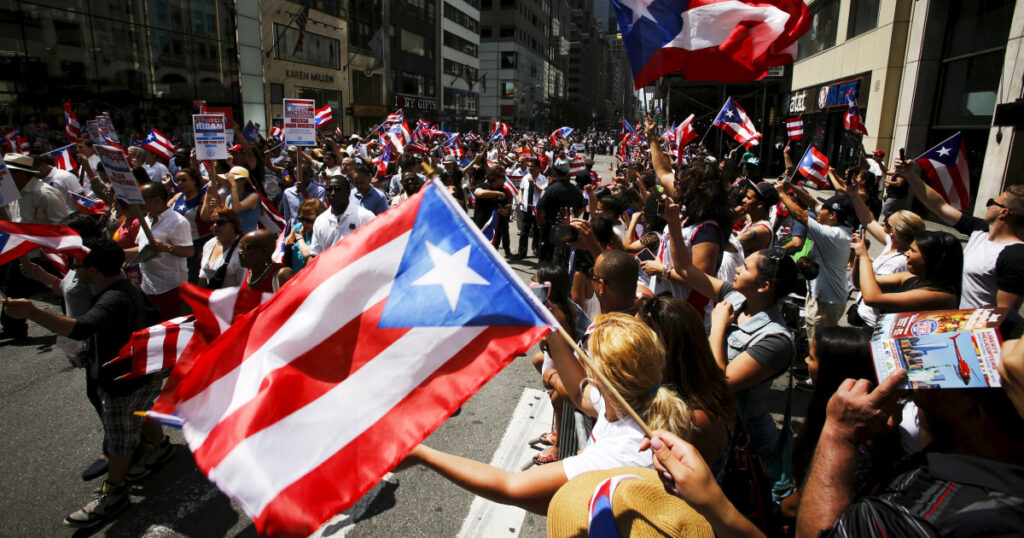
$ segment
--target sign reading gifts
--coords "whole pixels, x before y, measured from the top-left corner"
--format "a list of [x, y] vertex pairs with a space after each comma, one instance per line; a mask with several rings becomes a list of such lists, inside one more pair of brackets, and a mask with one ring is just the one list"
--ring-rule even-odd
[[107, 175], [114, 189], [117, 198], [129, 204], [143, 204], [143, 199], [139, 187], [133, 175], [126, 154], [116, 147], [105, 145], [94, 146], [102, 162]]
[[227, 158], [226, 117], [221, 114], [194, 114], [193, 120], [196, 154], [198, 160], [214, 160]]
[[0, 158], [0, 207], [3, 207], [16, 200], [20, 199], [20, 192], [11, 175], [5, 163]]
[[290, 144], [298, 146], [316, 146], [315, 101], [308, 99], [284, 99], [283, 103], [284, 115], [283, 127], [286, 141]]

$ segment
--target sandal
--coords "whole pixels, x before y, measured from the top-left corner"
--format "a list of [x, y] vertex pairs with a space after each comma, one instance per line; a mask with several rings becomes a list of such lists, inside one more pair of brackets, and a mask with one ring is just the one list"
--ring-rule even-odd
[[539, 440], [541, 444], [552, 446], [557, 444], [558, 435], [557, 431], [551, 431], [540, 436]]
[[558, 457], [557, 452], [554, 454], [544, 454], [548, 451], [546, 450], [539, 453], [533, 456], [533, 462], [537, 465], [541, 465], [550, 463], [558, 461]]

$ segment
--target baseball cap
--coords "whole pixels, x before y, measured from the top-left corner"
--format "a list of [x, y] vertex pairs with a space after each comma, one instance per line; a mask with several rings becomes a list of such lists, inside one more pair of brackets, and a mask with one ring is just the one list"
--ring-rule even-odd
[[818, 201], [822, 203], [824, 208], [834, 212], [837, 216], [841, 224], [848, 224], [855, 213], [852, 203], [849, 197], [845, 195], [835, 195], [827, 199], [819, 198]]
[[746, 187], [755, 191], [758, 197], [769, 207], [778, 204], [780, 200], [779, 195], [774, 185], [766, 182], [756, 183], [752, 180], [748, 179], [746, 182]]

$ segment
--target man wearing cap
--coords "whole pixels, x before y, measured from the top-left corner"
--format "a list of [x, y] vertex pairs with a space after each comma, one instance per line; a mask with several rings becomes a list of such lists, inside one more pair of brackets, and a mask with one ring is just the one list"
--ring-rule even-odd
[[148, 246], [147, 252], [152, 252], [152, 256], [147, 255], [139, 264], [141, 271], [141, 290], [153, 301], [164, 321], [181, 315], [182, 301], [178, 293], [180, 285], [188, 279], [187, 261], [194, 253], [194, 246], [191, 233], [191, 227], [187, 218], [168, 207], [167, 202], [169, 197], [166, 187], [160, 183], [148, 183], [140, 187], [146, 213], [145, 221], [150, 228], [155, 241], [151, 243], [145, 233], [138, 234], [136, 241], [137, 246], [125, 251], [127, 258], [131, 259]]
[[788, 191], [793, 187], [787, 180], [776, 184], [779, 195], [793, 219], [807, 226], [807, 238], [813, 242], [809, 255], [819, 263], [819, 275], [811, 281], [805, 307], [807, 335], [808, 341], [813, 344], [816, 331], [837, 325], [845, 310], [849, 289], [848, 264], [852, 232], [847, 223], [855, 215], [851, 200], [842, 194], [821, 201], [816, 219], [809, 219], [807, 212], [792, 197]]
[[548, 187], [544, 191], [537, 204], [537, 220], [540, 227], [542, 241], [538, 257], [541, 262], [551, 261], [556, 247], [562, 246], [553, 244], [550, 240], [551, 230], [554, 225], [558, 224], [559, 218], [566, 210], [570, 213], [572, 218], [578, 218], [586, 204], [581, 191], [569, 180], [569, 162], [557, 161], [549, 170], [550, 175]]
[[354, 202], [358, 205], [370, 211], [375, 215], [382, 213], [388, 209], [387, 199], [381, 191], [371, 185], [371, 181], [374, 175], [365, 164], [358, 164], [353, 167], [350, 177], [352, 185], [352, 197]]
[[163, 183], [170, 178], [170, 173], [167, 167], [162, 163], [157, 160], [157, 155], [152, 151], [147, 149], [143, 151], [143, 162], [142, 166], [152, 182], [159, 183]]
[[329, 180], [325, 190], [330, 209], [320, 214], [316, 219], [314, 223], [312, 240], [310, 248], [311, 256], [316, 256], [333, 245], [347, 235], [374, 218], [373, 213], [351, 202], [351, 186], [349, 181], [341, 176], [334, 176]]
[[746, 194], [743, 200], [743, 208], [749, 218], [748, 222], [738, 234], [744, 253], [753, 253], [772, 246], [774, 237], [774, 230], [770, 218], [771, 209], [781, 200], [774, 186], [768, 183], [756, 183], [748, 179], [746, 183]]
[[[42, 181], [31, 157], [15, 153], [9, 153], [4, 156], [4, 161], [20, 194], [17, 214], [9, 215], [25, 223], [57, 224], [70, 213], [60, 191]], [[34, 286], [22, 275], [20, 260], [14, 260], [0, 267], [0, 274], [6, 274], [4, 290], [8, 296], [16, 298], [28, 297]], [[13, 319], [4, 312], [0, 317], [3, 329], [0, 333], [0, 338], [12, 338], [16, 340], [24, 340], [27, 336], [27, 324], [24, 319]]]

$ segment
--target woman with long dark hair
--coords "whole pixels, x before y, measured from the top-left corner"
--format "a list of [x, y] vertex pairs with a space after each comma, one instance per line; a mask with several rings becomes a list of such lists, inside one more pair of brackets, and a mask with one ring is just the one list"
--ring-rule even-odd
[[864, 304], [878, 309], [882, 312], [902, 312], [956, 308], [959, 303], [961, 282], [963, 271], [963, 252], [960, 243], [949, 232], [925, 231], [918, 235], [907, 251], [907, 271], [886, 275], [874, 275], [863, 232], [854, 236], [851, 246], [858, 257], [860, 286]]

